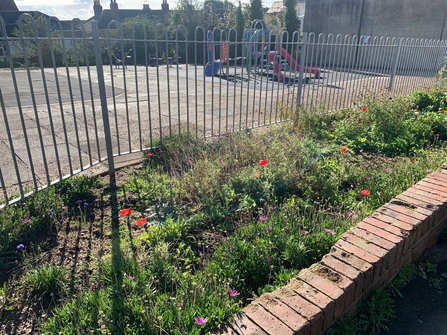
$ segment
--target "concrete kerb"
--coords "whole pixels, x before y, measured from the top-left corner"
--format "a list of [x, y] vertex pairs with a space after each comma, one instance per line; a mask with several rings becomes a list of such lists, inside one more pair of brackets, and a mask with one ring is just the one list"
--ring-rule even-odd
[[437, 170], [380, 208], [370, 217], [366, 218], [349, 231], [341, 236], [329, 253], [319, 262], [307, 269], [303, 269], [285, 286], [255, 300], [229, 322], [211, 334], [218, 335], [251, 335], [264, 334], [277, 335], [284, 334], [307, 335], [320, 335], [343, 314], [354, 315], [358, 310], [358, 304], [366, 299], [372, 290], [382, 288], [393, 280], [403, 266], [418, 259], [425, 250], [433, 246], [439, 239], [440, 235], [447, 224], [446, 218], [447, 210], [447, 163]]

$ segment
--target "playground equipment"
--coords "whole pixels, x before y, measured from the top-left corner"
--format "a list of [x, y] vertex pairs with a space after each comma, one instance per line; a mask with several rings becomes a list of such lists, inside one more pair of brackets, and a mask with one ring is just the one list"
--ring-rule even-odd
[[205, 67], [205, 76], [212, 76], [216, 75], [219, 71], [221, 66], [221, 62], [219, 61], [220, 62], [215, 61], [214, 52], [214, 43], [213, 34], [210, 30], [207, 33], [207, 38], [208, 58], [208, 62]]
[[126, 62], [127, 58], [131, 58], [131, 56], [129, 56], [130, 52], [134, 49], [129, 49], [128, 51], [124, 53], [124, 59], [122, 60], [117, 57], [115, 53], [116, 49], [112, 51], [111, 50], [111, 55], [114, 57], [115, 61], [115, 68], [118, 69], [120, 65], [125, 66], [123, 67], [127, 68], [127, 66]]
[[[247, 31], [246, 39], [249, 41], [246, 50], [246, 68], [247, 72], [257, 75], [258, 66], [253, 67], [252, 62], [256, 65], [259, 64], [263, 65], [263, 62], [266, 57], [269, 64], [273, 64], [273, 72], [280, 82], [284, 82], [286, 78], [281, 71], [280, 57], [283, 57], [291, 66], [292, 70], [297, 72], [300, 70], [300, 66], [292, 56], [288, 53], [286, 49], [282, 48], [279, 53], [273, 51], [269, 51], [269, 31], [264, 29], [257, 29], [252, 33]], [[315, 79], [320, 79], [320, 69], [316, 68], [304, 67], [304, 72], [314, 74]], [[268, 69], [267, 65], [265, 69]]]

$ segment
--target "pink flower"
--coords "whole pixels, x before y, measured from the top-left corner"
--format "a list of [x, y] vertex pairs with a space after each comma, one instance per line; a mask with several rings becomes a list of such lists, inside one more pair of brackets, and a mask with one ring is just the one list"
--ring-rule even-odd
[[231, 289], [228, 291], [230, 296], [233, 297], [239, 296], [240, 294], [237, 290]]
[[205, 324], [207, 322], [206, 318], [197, 317], [195, 318], [194, 319], [197, 325], [201, 326]]
[[433, 171], [430, 169], [425, 170], [426, 173], [429, 173]]
[[308, 231], [303, 229], [302, 231], [301, 229], [301, 234], [304, 236], [308, 235], [310, 233]]
[[273, 228], [271, 226], [267, 226], [269, 227], [266, 227], [267, 232], [271, 232]]
[[266, 221], [268, 217], [264, 215], [262, 216], [258, 219], [262, 222]]
[[388, 174], [392, 171], [391, 170], [390, 168], [387, 168], [384, 172]]
[[22, 221], [26, 224], [30, 222], [31, 221], [27, 218]]
[[272, 260], [272, 258], [271, 257], [267, 257], [267, 262], [271, 262]]
[[255, 178], [259, 178], [261, 174], [259, 173], [261, 172], [256, 172], [254, 175]]
[[327, 234], [331, 235], [335, 235], [335, 232], [333, 230], [326, 228], [324, 228], [324, 230]]
[[179, 301], [181, 302], [178, 302], [177, 306], [178, 304], [178, 307], [182, 308], [184, 305], [183, 301]]
[[134, 276], [130, 275], [129, 274], [129, 279], [132, 280], [134, 279]]

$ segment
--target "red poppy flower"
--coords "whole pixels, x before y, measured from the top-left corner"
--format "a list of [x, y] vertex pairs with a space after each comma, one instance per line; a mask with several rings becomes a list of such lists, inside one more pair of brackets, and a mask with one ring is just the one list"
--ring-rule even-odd
[[363, 107], [362, 110], [363, 111], [367, 111], [367, 107]]
[[148, 157], [152, 157], [153, 155], [153, 153], [148, 153], [147, 155]]
[[259, 162], [259, 166], [261, 167], [267, 164], [268, 162], [268, 160], [264, 160], [266, 159], [262, 160]]
[[142, 218], [138, 220], [137, 219], [136, 225], [140, 227], [144, 226], [147, 222], [147, 218]]
[[341, 146], [341, 153], [344, 154], [348, 151], [348, 148], [343, 146], [342, 148]]
[[370, 191], [368, 190], [361, 190], [361, 192], [360, 193], [364, 196], [369, 196], [370, 195]]
[[126, 209], [122, 209], [120, 212], [120, 215], [123, 216], [129, 216], [132, 212], [133, 211], [129, 208], [125, 208]]

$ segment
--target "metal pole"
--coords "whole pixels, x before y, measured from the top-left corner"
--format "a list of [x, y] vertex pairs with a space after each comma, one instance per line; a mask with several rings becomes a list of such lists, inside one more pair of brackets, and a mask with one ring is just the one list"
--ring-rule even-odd
[[389, 89], [391, 91], [393, 87], [395, 75], [397, 71], [397, 66], [399, 59], [400, 52], [403, 38], [400, 38], [398, 44], [397, 49], [394, 57], [393, 62], [392, 70], [390, 78]]
[[307, 45], [308, 34], [304, 32], [303, 37], [303, 43], [301, 52], [300, 65], [298, 82], [297, 99], [297, 106], [298, 108], [301, 104], [302, 93], [303, 85], [303, 79], [304, 67], [306, 63], [306, 59]]
[[102, 116], [103, 120], [106, 149], [109, 171], [110, 181], [115, 183], [115, 172], [113, 156], [113, 152], [109, 120], [107, 103], [103, 68], [102, 61], [100, 44], [98, 26], [97, 21], [93, 19], [92, 24], [92, 34], [94, 47], [96, 68], [97, 70], [99, 90], [100, 96]]

